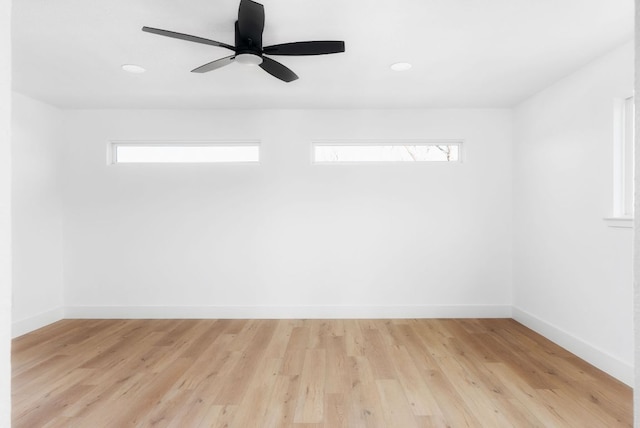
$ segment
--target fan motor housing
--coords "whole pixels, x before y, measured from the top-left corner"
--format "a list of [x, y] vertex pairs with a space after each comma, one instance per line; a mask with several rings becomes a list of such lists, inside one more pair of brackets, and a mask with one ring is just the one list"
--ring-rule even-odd
[[256, 40], [243, 38], [239, 32], [238, 21], [235, 21], [235, 42], [236, 52], [239, 54], [251, 53], [256, 55], [261, 56], [263, 47], [262, 44], [262, 40]]

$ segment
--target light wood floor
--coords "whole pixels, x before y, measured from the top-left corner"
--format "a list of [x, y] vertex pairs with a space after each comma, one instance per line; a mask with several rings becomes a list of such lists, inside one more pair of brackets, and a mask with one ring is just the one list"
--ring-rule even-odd
[[632, 425], [632, 390], [513, 320], [65, 320], [13, 340], [13, 422], [15, 427], [196, 427], [445, 427], [615, 427]]

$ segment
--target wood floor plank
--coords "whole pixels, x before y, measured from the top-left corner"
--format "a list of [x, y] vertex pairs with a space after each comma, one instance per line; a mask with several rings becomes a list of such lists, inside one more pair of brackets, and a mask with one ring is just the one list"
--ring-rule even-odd
[[324, 402], [325, 406], [324, 413], [325, 417], [323, 419], [325, 428], [349, 428], [348, 413], [348, 399], [345, 394], [331, 393], [326, 393]]
[[348, 358], [346, 349], [345, 336], [330, 336], [325, 338], [325, 343], [327, 355], [326, 362], [327, 366], [326, 368], [325, 393], [343, 393], [349, 390], [349, 385], [350, 381], [349, 376]]
[[211, 320], [214, 322], [208, 322], [208, 320], [199, 320], [197, 328], [198, 334], [193, 334], [189, 342], [189, 346], [184, 349], [181, 355], [182, 357], [198, 356], [206, 353], [206, 349], [224, 333], [229, 325], [229, 320]]
[[432, 391], [421, 376], [413, 360], [404, 346], [395, 346], [389, 350], [394, 364], [398, 379], [402, 387], [414, 415], [419, 416], [442, 416], [442, 412], [433, 395]]
[[366, 329], [362, 331], [365, 342], [364, 355], [370, 363], [375, 379], [393, 379], [395, 376], [395, 371], [391, 360], [388, 353], [388, 347], [385, 345], [384, 340], [380, 331], [376, 329]]
[[256, 323], [251, 323], [251, 327], [255, 326], [251, 334], [242, 335], [243, 331], [238, 335], [238, 339], [242, 341], [243, 345], [238, 348], [242, 350], [242, 354], [240, 359], [230, 373], [223, 380], [223, 387], [216, 398], [216, 404], [225, 404], [236, 405], [240, 403], [250, 383], [259, 362], [262, 358], [262, 353], [267, 347], [270, 342], [276, 326], [277, 321], [271, 320], [266, 320], [258, 324]]
[[271, 396], [275, 387], [278, 374], [278, 370], [281, 365], [281, 359], [265, 358], [258, 362], [258, 366], [246, 392], [238, 407], [242, 409], [247, 409], [251, 408], [252, 412], [238, 412], [233, 421], [234, 426], [243, 427], [260, 426], [265, 419], [269, 410], [268, 406], [270, 401]]
[[345, 338], [347, 350], [347, 355], [351, 357], [356, 356], [364, 356], [364, 348], [365, 340], [360, 329], [356, 320], [344, 320], [345, 330]]
[[497, 427], [507, 427], [511, 425], [501, 409], [496, 405], [497, 403], [487, 387], [482, 384], [477, 373], [468, 370], [455, 356], [439, 358], [439, 365], [445, 373], [450, 383], [457, 392], [457, 395], [476, 418], [488, 426]]
[[394, 426], [410, 428], [417, 427], [417, 421], [414, 416], [411, 408], [404, 394], [402, 387], [398, 381], [394, 379], [377, 379], [376, 383], [380, 397], [382, 412], [387, 426]]
[[350, 369], [351, 388], [348, 394], [350, 398], [348, 412], [349, 426], [354, 426], [379, 427], [384, 428], [386, 425], [380, 399], [373, 373], [368, 360], [364, 357], [349, 357]]
[[615, 419], [620, 423], [625, 422], [620, 419], [620, 415], [627, 415], [632, 414], [633, 410], [632, 403], [627, 400], [620, 400], [620, 396], [624, 396], [624, 392], [621, 393], [612, 391], [610, 388], [601, 388], [602, 383], [597, 381], [572, 382], [570, 390], [577, 394], [579, 402], [588, 402], [590, 406], [598, 407], [598, 412], [604, 412]]
[[286, 375], [277, 375], [268, 406], [268, 411], [265, 415], [263, 421], [264, 426], [269, 427], [287, 427], [292, 424], [295, 413], [296, 398], [298, 394], [300, 379], [299, 375], [288, 376]]
[[201, 348], [202, 352], [199, 354], [192, 354], [193, 363], [185, 372], [181, 378], [186, 384], [186, 388], [190, 390], [198, 390], [202, 384], [211, 383], [213, 379], [219, 376], [224, 377], [237, 362], [241, 353], [237, 351], [230, 352], [226, 346], [233, 339], [233, 335], [221, 334], [205, 347]]
[[293, 423], [320, 423], [323, 421], [325, 378], [326, 368], [326, 351], [322, 349], [310, 349], [306, 351], [302, 373], [300, 378], [299, 393], [297, 399], [297, 405]]
[[37, 405], [33, 411], [25, 412], [16, 417], [18, 425], [29, 427], [35, 427], [42, 426], [49, 422], [52, 414], [59, 414], [68, 406], [82, 397], [85, 393], [93, 387], [78, 384], [71, 386], [61, 393], [56, 395], [45, 401], [41, 405]]
[[179, 427], [281, 427], [285, 428], [394, 427], [631, 427], [633, 420], [632, 389], [515, 321], [507, 319], [405, 319], [399, 320], [64, 320], [15, 339], [12, 354], [12, 421], [14, 427], [120, 427], [128, 426]]
[[[572, 420], [567, 418], [564, 412], [558, 412], [556, 408], [539, 395], [539, 391], [545, 391], [532, 388], [526, 380], [522, 381], [512, 367], [507, 364], [499, 363], [491, 363], [491, 372], [503, 382], [510, 390], [513, 394], [516, 400], [526, 405], [527, 407], [544, 426], [562, 427], [567, 426], [574, 426]], [[585, 426], [589, 426], [592, 422], [590, 418], [583, 419]]]
[[198, 428], [226, 428], [230, 427], [233, 419], [238, 412], [238, 406], [232, 405], [213, 405], [208, 410], [203, 419], [197, 427]]
[[442, 417], [428, 416], [417, 416], [416, 419], [419, 427], [424, 428], [452, 428]]
[[439, 370], [429, 370], [427, 374], [429, 379], [428, 384], [433, 393], [439, 408], [443, 411], [444, 418], [451, 426], [460, 427], [473, 427], [482, 426], [481, 420], [481, 415], [474, 414], [472, 409], [469, 408], [464, 397], [461, 397], [449, 378], [448, 375], [443, 373]]
[[278, 321], [271, 341], [268, 348], [263, 355], [263, 358], [267, 358], [282, 359], [285, 352], [289, 344], [292, 332], [295, 327], [293, 322], [290, 320], [281, 320]]

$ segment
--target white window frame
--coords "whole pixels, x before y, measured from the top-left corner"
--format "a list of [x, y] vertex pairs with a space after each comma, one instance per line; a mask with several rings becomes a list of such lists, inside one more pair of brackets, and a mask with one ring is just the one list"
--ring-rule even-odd
[[[458, 164], [463, 162], [463, 145], [464, 141], [461, 139], [453, 140], [316, 140], [311, 143], [310, 159], [312, 164], [319, 165], [381, 165], [414, 164]], [[315, 158], [315, 150], [316, 146], [436, 146], [438, 145], [454, 145], [458, 147], [458, 159], [453, 161], [317, 161]]]
[[[230, 140], [208, 141], [170, 140], [110, 140], [107, 145], [107, 164], [120, 166], [125, 165], [182, 165], [190, 164], [199, 165], [205, 164], [209, 165], [213, 164], [218, 165], [253, 165], [260, 164], [262, 160], [261, 146], [261, 142], [257, 140], [244, 140], [238, 141]], [[193, 162], [125, 162], [119, 163], [117, 160], [117, 148], [123, 146], [150, 147], [177, 147], [181, 146], [188, 147], [209, 147], [213, 146], [218, 147], [249, 146], [258, 148], [258, 161], [215, 161]]]
[[614, 111], [613, 165], [613, 208], [612, 216], [604, 219], [610, 227], [618, 227], [629, 228], [633, 227], [634, 155], [634, 98], [632, 94], [631, 96], [615, 100]]

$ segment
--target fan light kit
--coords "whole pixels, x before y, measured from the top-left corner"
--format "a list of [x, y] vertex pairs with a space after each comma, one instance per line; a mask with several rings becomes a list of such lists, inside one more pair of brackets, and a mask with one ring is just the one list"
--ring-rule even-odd
[[125, 64], [120, 67], [125, 71], [130, 73], [139, 74], [143, 73], [147, 70], [146, 69], [138, 65], [130, 64]]
[[390, 68], [394, 71], [406, 71], [412, 68], [412, 65], [409, 63], [403, 62], [399, 62], [391, 65]]
[[247, 65], [254, 66], [262, 64], [263, 60], [261, 56], [255, 54], [247, 53], [243, 53], [245, 54], [240, 54], [235, 57], [235, 61], [242, 64]]
[[240, 0], [238, 18], [235, 24], [235, 46], [213, 40], [156, 28], [143, 27], [142, 31], [164, 36], [228, 49], [234, 51], [233, 55], [218, 59], [191, 70], [196, 73], [203, 73], [215, 70], [235, 62], [248, 65], [258, 66], [271, 75], [285, 82], [289, 82], [299, 79], [297, 75], [287, 67], [264, 55], [300, 56], [329, 54], [345, 52], [345, 41], [308, 41], [287, 43], [262, 47], [262, 38], [265, 21], [264, 6], [251, 0]]

